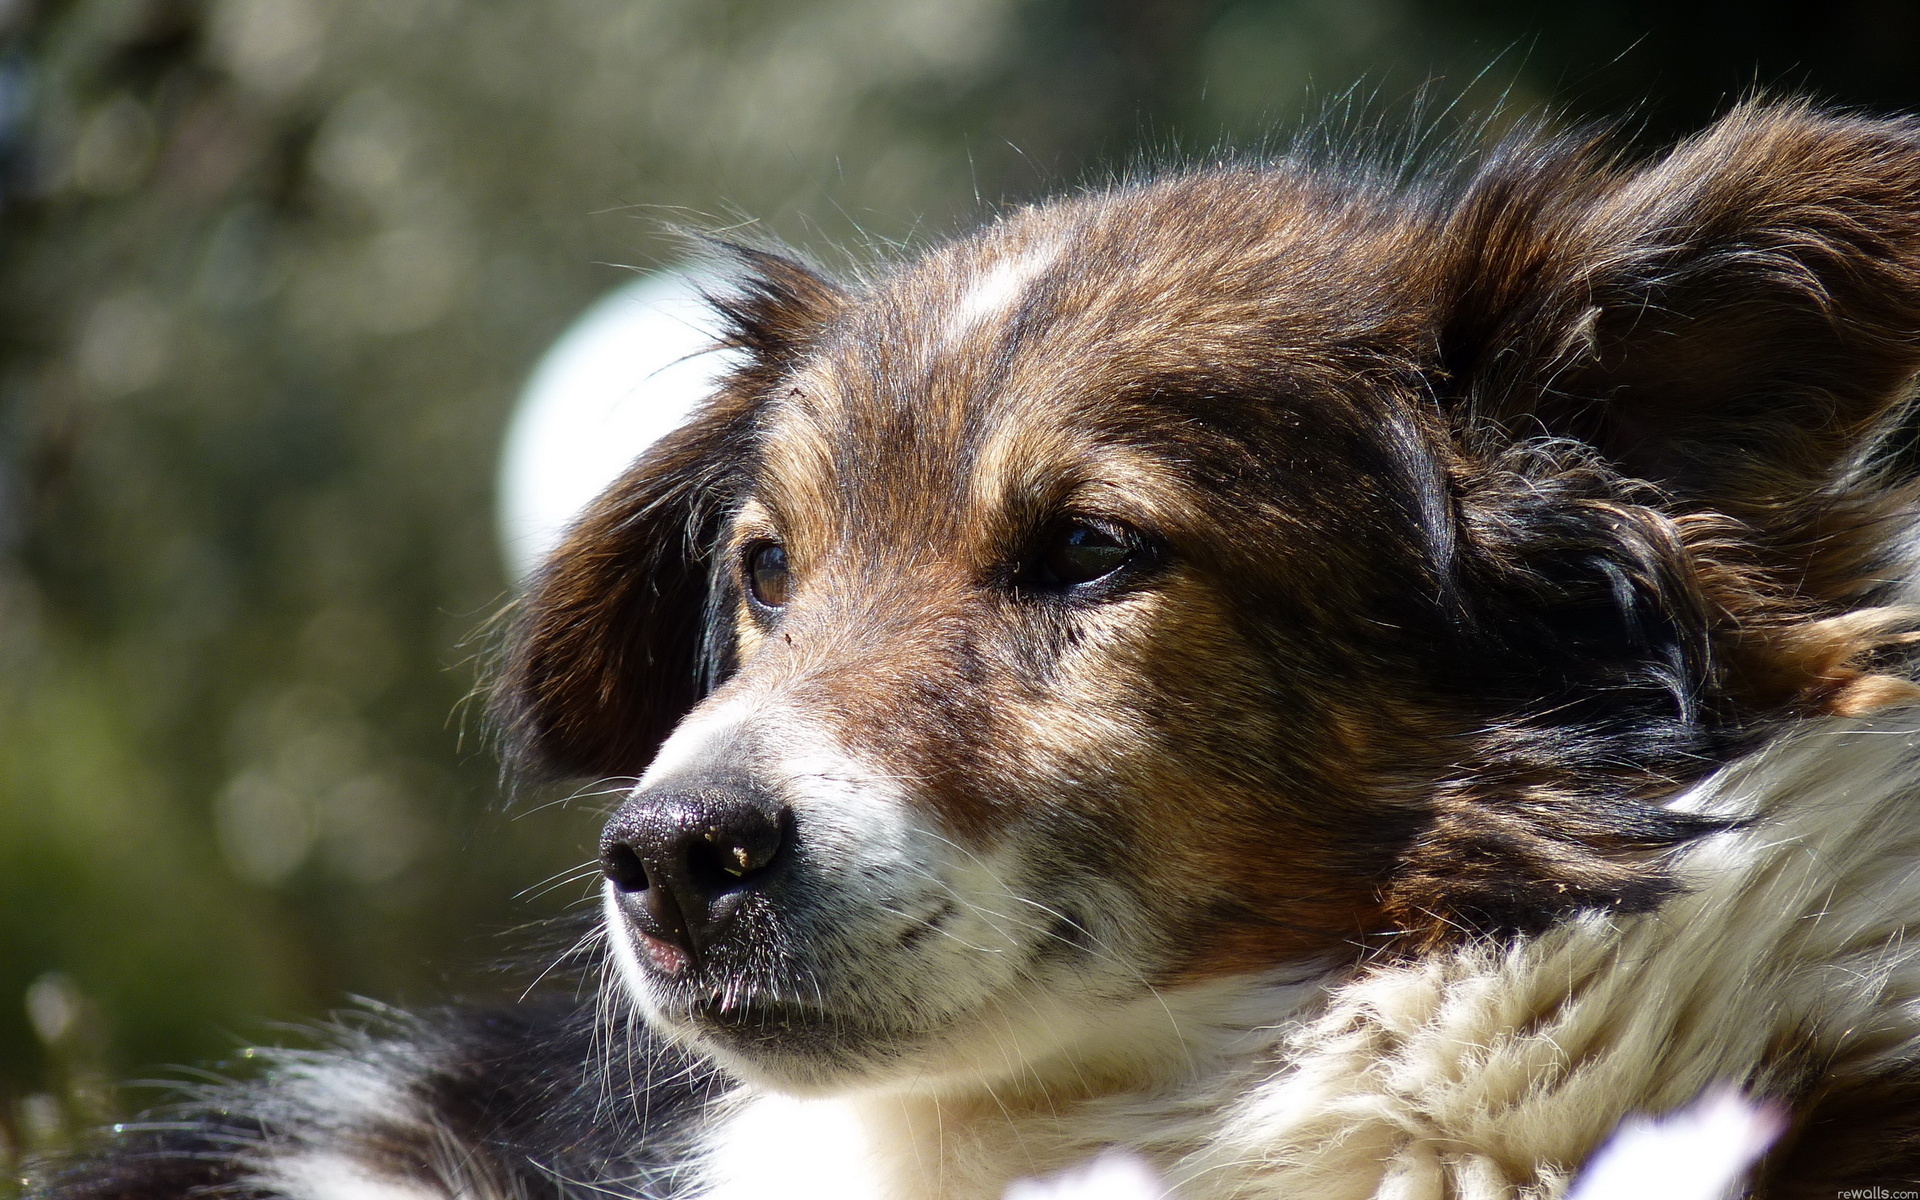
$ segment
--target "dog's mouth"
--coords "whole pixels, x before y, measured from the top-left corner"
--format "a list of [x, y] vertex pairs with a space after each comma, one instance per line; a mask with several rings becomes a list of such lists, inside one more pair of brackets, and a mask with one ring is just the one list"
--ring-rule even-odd
[[807, 1003], [711, 992], [701, 996], [684, 998], [654, 997], [654, 1018], [734, 1062], [784, 1077], [827, 1078], [897, 1054], [927, 1035], [902, 1023]]
[[623, 956], [627, 989], [651, 1024], [672, 1039], [698, 1047], [738, 1075], [785, 1089], [841, 1086], [847, 1080], [891, 1077], [910, 1062], [945, 1062], [991, 998], [943, 996], [942, 976], [917, 960], [921, 939], [886, 940], [872, 951], [880, 962], [861, 965], [841, 960], [788, 959], [761, 952], [732, 962], [716, 958], [666, 971], [648, 957], [640, 931], [616, 926], [614, 933], [634, 952]]
[[689, 1020], [706, 1030], [725, 1037], [744, 1048], [756, 1045], [784, 1048], [795, 1042], [803, 1043], [825, 1037], [860, 1040], [889, 1039], [908, 1035], [910, 1031], [861, 1016], [855, 1016], [812, 1005], [769, 1000], [731, 1001], [720, 996], [694, 1002], [684, 1010]]
[[628, 974], [627, 985], [658, 1023], [703, 1042], [721, 1043], [750, 1058], [763, 1051], [789, 1054], [816, 1046], [841, 1049], [901, 1042], [929, 1032], [881, 1011], [887, 1002], [844, 980], [823, 979], [817, 965], [771, 953], [766, 945], [736, 944], [694, 960], [614, 915], [609, 928]]

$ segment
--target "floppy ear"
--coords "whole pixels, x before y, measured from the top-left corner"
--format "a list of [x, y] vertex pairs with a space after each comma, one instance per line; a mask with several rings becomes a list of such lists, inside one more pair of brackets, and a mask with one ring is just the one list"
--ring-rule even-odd
[[1802, 106], [1749, 104], [1651, 165], [1626, 170], [1592, 138], [1515, 143], [1481, 170], [1445, 222], [1439, 244], [1443, 386], [1463, 425], [1508, 441], [1544, 433], [1575, 438], [1596, 448], [1623, 472], [1658, 484], [1685, 506], [1717, 509], [1746, 522], [1776, 547], [1809, 547], [1835, 527], [1832, 484], [1857, 460], [1875, 427], [1904, 396], [1920, 361], [1920, 124], [1826, 115]]
[[1434, 824], [1411, 849], [1386, 900], [1407, 929], [1437, 945], [1466, 931], [1528, 927], [1574, 907], [1648, 908], [1673, 889], [1658, 855], [1714, 826], [1658, 802], [1742, 745], [1766, 714], [1861, 713], [1917, 697], [1910, 681], [1874, 674], [1876, 657], [1912, 626], [1904, 610], [1872, 608], [1873, 564], [1914, 492], [1850, 474], [1920, 368], [1920, 124], [1821, 115], [1801, 106], [1745, 106], [1651, 165], [1627, 168], [1595, 138], [1516, 139], [1473, 177], [1434, 238], [1440, 395], [1465, 455], [1455, 463], [1461, 516], [1458, 565], [1472, 612], [1461, 622], [1456, 670], [1469, 694], [1495, 702], [1469, 738], [1471, 768], [1436, 794]]
[[494, 688], [493, 706], [514, 757], [556, 775], [639, 775], [672, 728], [714, 682], [709, 630], [717, 615], [711, 595], [719, 574], [710, 556], [722, 521], [754, 463], [757, 416], [764, 396], [805, 354], [844, 300], [833, 286], [792, 259], [753, 248], [721, 246], [745, 272], [733, 288], [710, 299], [727, 323], [723, 344], [745, 352], [743, 361], [693, 419], [656, 443], [586, 511], [532, 581], [518, 608], [504, 668]]

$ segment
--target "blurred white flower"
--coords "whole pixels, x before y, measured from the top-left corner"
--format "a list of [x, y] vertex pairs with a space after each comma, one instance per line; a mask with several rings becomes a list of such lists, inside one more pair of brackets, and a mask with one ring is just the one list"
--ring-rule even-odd
[[1727, 1088], [1709, 1090], [1693, 1103], [1662, 1118], [1632, 1117], [1623, 1122], [1609, 1141], [1593, 1157], [1578, 1178], [1567, 1200], [1719, 1200], [1733, 1194], [1751, 1166], [1781, 1134], [1787, 1121], [1780, 1109]]
[[1154, 1169], [1138, 1155], [1122, 1149], [1109, 1149], [1078, 1168], [1041, 1180], [1018, 1180], [1004, 1193], [1004, 1200], [1169, 1200], [1171, 1194]]

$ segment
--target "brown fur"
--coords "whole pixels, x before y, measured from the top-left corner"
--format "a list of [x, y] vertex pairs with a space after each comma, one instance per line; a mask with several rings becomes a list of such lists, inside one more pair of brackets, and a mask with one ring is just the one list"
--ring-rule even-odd
[[[1162, 935], [1152, 978], [1167, 984], [1539, 930], [1577, 908], [1647, 909], [1670, 893], [1665, 855], [1712, 824], [1657, 804], [1786, 718], [1867, 711], [1920, 695], [1882, 661], [1909, 623], [1882, 603], [1889, 542], [1911, 494], [1862, 474], [1862, 455], [1920, 368], [1920, 127], [1756, 104], [1655, 161], [1631, 164], [1597, 138], [1526, 135], [1498, 149], [1466, 179], [1396, 190], [1295, 163], [1219, 167], [1022, 210], [858, 288], [841, 288], [785, 257], [742, 251], [748, 281], [725, 308], [747, 361], [694, 422], [651, 451], [590, 512], [527, 596], [502, 697], [520, 748], [562, 771], [632, 777], [707, 687], [777, 691], [898, 774], [951, 838], [986, 849], [1016, 827], [1054, 830], [1058, 868], [1123, 878]], [[1051, 528], [1076, 515], [1111, 520], [1143, 534], [1153, 562], [1110, 593], [1036, 596], [1018, 574]], [[794, 593], [774, 618], [741, 602], [744, 548], [771, 537], [788, 547]], [[1806, 1137], [1839, 1138], [1854, 1119], [1817, 1115]]]

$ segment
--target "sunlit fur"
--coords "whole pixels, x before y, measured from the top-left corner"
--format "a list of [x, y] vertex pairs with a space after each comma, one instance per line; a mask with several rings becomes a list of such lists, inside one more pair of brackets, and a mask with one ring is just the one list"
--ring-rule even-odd
[[[1920, 960], [1904, 939], [1920, 908], [1920, 726], [1907, 664], [1911, 454], [1893, 431], [1920, 365], [1920, 126], [1753, 105], [1658, 159], [1633, 162], [1596, 137], [1519, 133], [1461, 170], [1404, 182], [1307, 158], [1197, 168], [1009, 212], [978, 231], [846, 285], [770, 251], [738, 249], [739, 285], [717, 299], [744, 363], [693, 421], [654, 447], [586, 514], [524, 598], [497, 705], [515, 755], [558, 774], [636, 780], [609, 831], [721, 776], [780, 806], [780, 855], [694, 960], [649, 938], [615, 877], [606, 894], [607, 992], [536, 1060], [537, 1021], [474, 1056], [471, 1018], [449, 1017], [380, 1045], [417, 1072], [407, 1119], [434, 1137], [393, 1137], [367, 1170], [463, 1195], [443, 1150], [499, 1193], [981, 1199], [1119, 1144], [1139, 1149], [1184, 1197], [1555, 1196], [1623, 1117], [1674, 1108], [1713, 1085], [1753, 1091], [1794, 1115], [1788, 1138], [1760, 1170], [1769, 1195], [1823, 1195], [1920, 1173]], [[237, 1159], [270, 1194], [318, 1200], [377, 1113], [337, 1137], [318, 1116], [254, 1131]], [[1033, 565], [1074, 521], [1120, 531], [1134, 555], [1112, 576], [1055, 587]], [[751, 599], [746, 563], [776, 541], [791, 565], [777, 608]], [[499, 1118], [486, 1086], [527, 1110], [557, 1096], [551, 1135]], [[315, 1091], [296, 1071], [260, 1104]]]
[[[1166, 1086], [1195, 1062], [1192, 1029], [1245, 1028], [1186, 997], [1261, 996], [1267, 1023], [1290, 1018], [1301, 985], [1390, 967], [1683, 903], [1674, 863], [1726, 818], [1664, 803], [1680, 788], [1780, 735], [1780, 721], [1868, 712], [1916, 694], [1887, 657], [1911, 623], [1884, 583], [1908, 493], [1868, 473], [1865, 456], [1920, 360], [1920, 151], [1908, 126], [1748, 107], [1658, 162], [1631, 164], [1592, 138], [1515, 138], [1468, 175], [1395, 189], [1301, 164], [1223, 166], [1032, 207], [850, 289], [763, 254], [728, 309], [751, 360], [701, 421], [652, 455], [583, 523], [531, 597], [509, 699], [528, 752], [579, 770], [635, 772], [649, 756], [662, 701], [630, 690], [635, 653], [707, 685], [665, 705], [692, 710], [664, 756], [679, 771], [725, 760], [769, 785], [797, 815], [792, 893], [752, 899], [721, 968], [671, 977], [633, 963], [626, 980], [644, 1012], [757, 1087], [955, 1097], [1033, 1093], [1046, 1105]], [[1137, 531], [1150, 562], [1085, 597], [1023, 591], [1019, 571], [1051, 529], [1082, 516]], [[678, 537], [705, 634], [690, 639], [670, 603], [627, 600], [630, 577], [674, 589], [672, 562], [628, 565]], [[790, 594], [777, 613], [746, 603], [738, 563], [770, 539], [787, 549]]]

